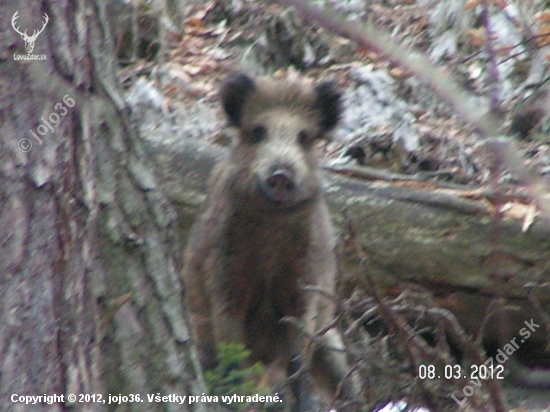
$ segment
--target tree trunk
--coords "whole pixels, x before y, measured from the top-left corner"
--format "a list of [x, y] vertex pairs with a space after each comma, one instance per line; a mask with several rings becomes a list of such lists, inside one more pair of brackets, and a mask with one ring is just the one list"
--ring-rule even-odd
[[[13, 56], [27, 54], [21, 36], [7, 23], [0, 26], [0, 177], [0, 303], [0, 410], [21, 411], [30, 409], [18, 396], [64, 395], [51, 404], [41, 398], [31, 409], [38, 411], [87, 410], [163, 411], [168, 410], [198, 411], [214, 409], [201, 403], [180, 405], [168, 402], [149, 402], [147, 395], [201, 395], [204, 387], [195, 352], [190, 340], [178, 267], [182, 243], [176, 227], [176, 214], [156, 186], [155, 179], [145, 164], [140, 142], [128, 120], [128, 112], [115, 79], [113, 42], [109, 33], [102, 0], [61, 1], [47, 0], [4, 6], [4, 15], [11, 19], [18, 10], [15, 27], [28, 34], [41, 27], [47, 14], [50, 20], [37, 37], [32, 55], [45, 55], [46, 60], [26, 61]], [[109, 405], [109, 394], [128, 396], [128, 401], [118, 405]], [[82, 403], [81, 395], [95, 395], [95, 401]], [[141, 402], [132, 402], [131, 395], [139, 395]], [[69, 394], [77, 395], [76, 402], [69, 400]]]

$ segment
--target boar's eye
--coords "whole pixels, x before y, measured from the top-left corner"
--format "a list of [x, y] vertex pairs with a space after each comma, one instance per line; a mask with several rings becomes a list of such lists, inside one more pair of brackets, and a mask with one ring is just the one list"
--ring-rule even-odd
[[267, 137], [267, 131], [265, 127], [261, 125], [259, 125], [254, 127], [249, 131], [248, 135], [248, 139], [249, 143], [254, 144], [260, 143], [262, 141]]
[[307, 131], [305, 130], [301, 130], [298, 134], [298, 140], [300, 144], [305, 145], [310, 145], [315, 140], [315, 136]]

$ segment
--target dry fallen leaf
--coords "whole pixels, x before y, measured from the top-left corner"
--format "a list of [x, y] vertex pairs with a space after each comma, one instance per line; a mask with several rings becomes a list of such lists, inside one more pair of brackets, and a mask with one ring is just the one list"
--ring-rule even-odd
[[550, 25], [543, 25], [538, 32], [536, 42], [539, 47], [542, 47], [547, 45], [550, 44]]
[[535, 18], [538, 22], [543, 23], [550, 23], [550, 9], [546, 9], [544, 10], [539, 12], [535, 14]]
[[185, 20], [185, 24], [192, 27], [201, 27], [201, 28], [205, 26], [203, 21], [199, 19], [195, 18], [189, 18]]
[[396, 67], [390, 69], [390, 75], [394, 77], [399, 79], [404, 77], [406, 75], [406, 71], [400, 68]]
[[522, 226], [522, 232], [526, 232], [532, 224], [537, 214], [537, 210], [536, 205], [534, 202], [529, 205], [525, 214], [524, 220]]
[[472, 47], [478, 47], [482, 46], [485, 42], [486, 38], [486, 32], [484, 28], [477, 28], [475, 29], [471, 29], [467, 30], [466, 34]]
[[466, 11], [474, 8], [478, 5], [480, 4], [480, 0], [468, 0], [464, 6], [463, 10], [464, 9]]

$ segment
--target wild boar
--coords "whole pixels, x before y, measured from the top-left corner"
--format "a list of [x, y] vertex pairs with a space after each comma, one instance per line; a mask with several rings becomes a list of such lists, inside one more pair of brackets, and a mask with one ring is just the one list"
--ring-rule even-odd
[[[238, 136], [227, 157], [212, 172], [209, 192], [201, 213], [194, 225], [186, 251], [183, 274], [193, 330], [198, 342], [201, 359], [206, 368], [214, 365], [217, 346], [222, 342], [242, 342], [251, 352], [251, 362], [261, 361], [267, 367], [262, 382], [268, 385], [285, 378], [294, 366], [291, 362], [309, 346], [309, 355], [301, 357], [316, 380], [333, 394], [348, 372], [341, 336], [334, 327], [313, 342], [310, 337], [332, 321], [336, 304], [327, 294], [334, 294], [336, 269], [335, 238], [322, 188], [315, 143], [326, 136], [336, 125], [342, 112], [340, 95], [331, 82], [322, 82], [315, 86], [289, 81], [264, 78], [253, 79], [244, 74], [232, 74], [221, 87], [221, 102], [230, 124], [238, 129]], [[349, 397], [353, 391], [351, 383], [342, 385], [341, 397]], [[288, 317], [296, 319], [301, 327], [281, 320]], [[326, 292], [313, 291], [303, 286], [313, 286]]]

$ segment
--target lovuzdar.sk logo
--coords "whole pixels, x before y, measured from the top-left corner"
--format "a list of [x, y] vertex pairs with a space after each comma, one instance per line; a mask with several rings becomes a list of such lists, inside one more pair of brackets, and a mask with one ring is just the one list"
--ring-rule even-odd
[[27, 52], [27, 55], [22, 55], [14, 54], [14, 60], [47, 60], [46, 54], [40, 55], [32, 54], [35, 44], [36, 39], [42, 32], [45, 28], [49, 20], [48, 14], [44, 13], [43, 19], [43, 23], [42, 28], [38, 30], [34, 30], [32, 35], [28, 35], [26, 30], [23, 32], [20, 31], [20, 28], [17, 22], [19, 10], [17, 10], [14, 14], [11, 21], [13, 29], [19, 34], [20, 34], [25, 43], [25, 48]]

